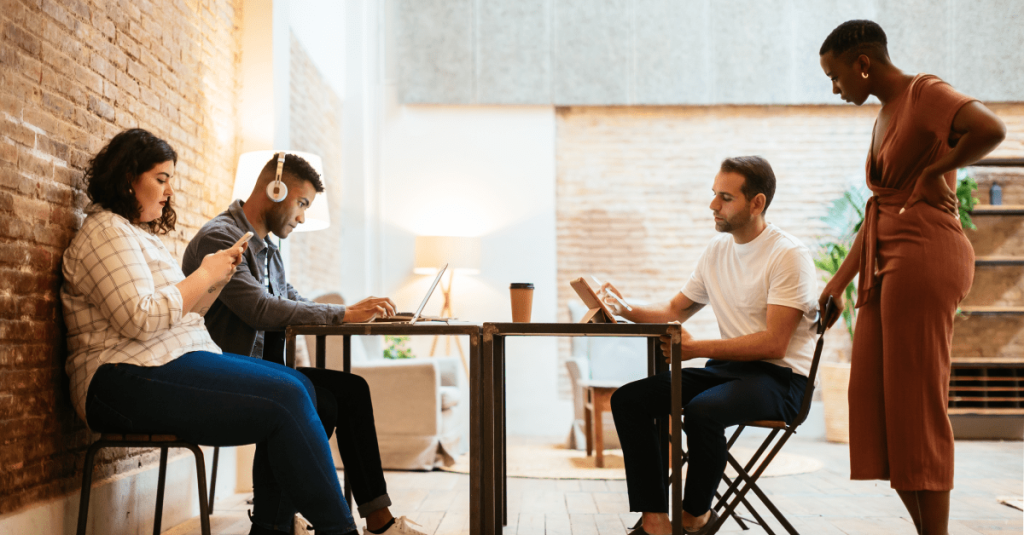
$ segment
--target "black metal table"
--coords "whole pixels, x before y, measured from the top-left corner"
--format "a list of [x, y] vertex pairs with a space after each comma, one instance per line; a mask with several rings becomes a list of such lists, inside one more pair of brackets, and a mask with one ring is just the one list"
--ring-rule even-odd
[[[672, 436], [681, 438], [682, 388], [680, 379], [681, 363], [681, 324], [592, 323], [588, 324], [556, 323], [483, 323], [481, 350], [471, 357], [470, 378], [471, 400], [470, 479], [470, 534], [475, 535], [500, 534], [507, 523], [505, 404], [505, 338], [511, 336], [548, 336], [563, 337], [586, 336], [623, 337], [646, 337], [648, 344], [648, 374], [652, 375], [670, 368], [662, 357], [658, 338], [663, 335], [671, 336], [672, 406]], [[681, 492], [682, 488], [681, 472], [673, 470], [671, 483], [673, 488], [673, 532], [682, 534]], [[672, 458], [679, 459], [682, 454], [681, 440], [672, 440]], [[664, 442], [668, 437], [667, 425], [662, 420], [660, 431]], [[665, 451], [663, 460], [666, 466], [669, 452]]]
[[[345, 323], [337, 325], [294, 325], [288, 326], [285, 333], [286, 343], [286, 365], [295, 368], [296, 335], [316, 335], [316, 343], [314, 364], [316, 368], [324, 369], [326, 365], [326, 336], [343, 336], [343, 372], [351, 372], [351, 336], [372, 336], [377, 335], [394, 336], [447, 335], [465, 335], [469, 337], [469, 349], [471, 362], [479, 361], [481, 325], [469, 323], [422, 322], [417, 324], [395, 323]], [[346, 472], [344, 488], [346, 498], [352, 507], [352, 495]], [[471, 380], [471, 394], [473, 388]]]

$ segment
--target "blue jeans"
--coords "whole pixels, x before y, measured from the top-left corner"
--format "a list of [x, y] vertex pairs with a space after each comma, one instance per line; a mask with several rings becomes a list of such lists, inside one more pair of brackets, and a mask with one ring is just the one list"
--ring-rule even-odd
[[[799, 413], [807, 378], [787, 368], [764, 362], [744, 362], [709, 360], [704, 368], [684, 368], [681, 373], [682, 381], [685, 432], [689, 457], [684, 489], [683, 510], [697, 517], [708, 511], [727, 464], [725, 428], [754, 420], [791, 420]], [[671, 373], [662, 373], [624, 385], [611, 397], [611, 407], [624, 458], [630, 511], [668, 513], [668, 470], [665, 464], [655, 420], [671, 413]]]
[[[275, 503], [278, 499], [264, 495], [279, 487], [314, 526], [318, 534], [344, 535], [357, 529], [341, 489], [324, 429], [317, 415], [313, 385], [300, 373], [283, 366], [239, 355], [190, 352], [162, 366], [144, 367], [128, 364], [105, 364], [98, 369], [89, 386], [86, 405], [89, 427], [98, 432], [174, 434], [184, 440], [212, 446], [233, 446], [264, 442], [268, 455], [257, 458], [254, 468], [254, 502]], [[276, 509], [256, 506], [252, 521], [264, 527], [290, 530], [290, 526], [280, 526]]]

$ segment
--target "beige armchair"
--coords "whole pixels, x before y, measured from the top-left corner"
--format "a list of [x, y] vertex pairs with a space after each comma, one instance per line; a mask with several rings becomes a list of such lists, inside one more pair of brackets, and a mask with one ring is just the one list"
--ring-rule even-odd
[[[457, 457], [468, 448], [469, 417], [468, 380], [457, 357], [430, 357], [396, 360], [384, 359], [381, 354], [368, 356], [361, 339], [354, 337], [352, 341], [352, 372], [364, 378], [369, 385], [374, 409], [375, 423], [383, 468], [407, 470], [431, 470], [436, 467], [453, 465]], [[343, 366], [343, 346], [341, 337], [328, 337], [326, 347], [326, 368], [340, 370]], [[333, 293], [315, 298], [317, 302], [339, 304], [345, 303], [339, 294]], [[305, 341], [309, 352], [314, 352], [316, 345], [315, 336], [307, 336]], [[335, 444], [331, 441], [337, 467], [343, 467]]]

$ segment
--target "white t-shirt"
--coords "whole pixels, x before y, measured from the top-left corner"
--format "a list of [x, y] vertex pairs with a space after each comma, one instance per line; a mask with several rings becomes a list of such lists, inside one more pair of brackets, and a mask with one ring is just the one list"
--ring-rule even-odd
[[767, 330], [767, 308], [769, 304], [786, 306], [802, 311], [803, 315], [793, 335], [783, 359], [766, 359], [765, 362], [788, 367], [806, 377], [809, 373], [815, 346], [815, 331], [811, 329], [816, 319], [818, 307], [816, 273], [809, 250], [798, 239], [769, 223], [766, 228], [757, 238], [746, 244], [736, 244], [731, 234], [725, 233], [715, 237], [702, 254], [690, 279], [681, 291], [691, 302], [710, 304], [716, 316], [722, 339], [730, 339]]

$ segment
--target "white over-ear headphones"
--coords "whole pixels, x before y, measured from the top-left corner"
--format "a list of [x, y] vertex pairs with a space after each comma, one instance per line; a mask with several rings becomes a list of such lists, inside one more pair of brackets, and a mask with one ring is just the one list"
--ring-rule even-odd
[[266, 191], [268, 198], [274, 202], [282, 202], [287, 196], [288, 190], [286, 185], [281, 181], [286, 152], [279, 152], [277, 155], [277, 166], [275, 180], [268, 185]]

